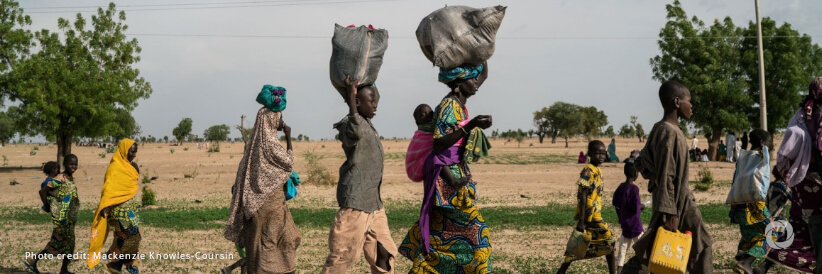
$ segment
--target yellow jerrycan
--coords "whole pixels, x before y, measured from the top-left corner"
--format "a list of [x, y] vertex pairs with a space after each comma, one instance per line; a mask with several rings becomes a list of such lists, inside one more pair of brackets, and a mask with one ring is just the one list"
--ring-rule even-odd
[[660, 226], [657, 231], [649, 264], [649, 272], [657, 274], [685, 274], [688, 262], [692, 244], [692, 237], [691, 232], [687, 231], [683, 233], [669, 231]]

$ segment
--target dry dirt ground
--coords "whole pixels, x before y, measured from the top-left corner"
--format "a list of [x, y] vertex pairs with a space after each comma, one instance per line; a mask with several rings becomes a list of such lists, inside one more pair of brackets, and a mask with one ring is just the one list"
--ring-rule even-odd
[[[492, 140], [491, 156], [471, 166], [478, 183], [479, 207], [510, 206], [525, 207], [546, 205], [550, 203], [573, 204], [574, 182], [583, 166], [576, 164], [577, 155], [586, 147], [587, 141], [572, 138], [568, 149], [561, 139], [555, 144], [541, 143], [535, 138], [525, 140], [521, 143]], [[221, 143], [221, 152], [209, 153], [190, 142], [177, 147], [165, 143], [141, 144], [137, 159], [143, 175], [159, 177], [149, 185], [157, 193], [158, 207], [169, 208], [226, 207], [230, 200], [230, 191], [242, 153], [243, 143]], [[535, 230], [503, 229], [492, 230], [494, 266], [498, 273], [545, 273], [559, 265], [571, 227], [548, 226]], [[55, 159], [56, 147], [52, 145], [23, 144], [0, 147], [3, 162], [0, 177], [0, 212], [39, 208], [38, 187], [44, 176], [38, 169], [42, 163]], [[143, 226], [141, 252], [195, 254], [193, 253], [235, 254], [233, 245], [222, 237], [222, 229], [177, 231]], [[51, 230], [51, 225], [35, 225], [15, 220], [0, 220], [0, 272], [23, 271], [21, 260], [25, 252], [43, 249]], [[408, 181], [404, 169], [404, 155], [408, 141], [385, 140], [386, 165], [382, 195], [386, 203], [418, 203], [422, 194], [422, 185]], [[83, 210], [96, 208], [105, 170], [112, 154], [100, 156], [104, 149], [88, 147], [73, 147], [72, 152], [79, 156], [80, 166], [75, 176]], [[327, 228], [301, 228], [302, 244], [298, 252], [299, 273], [318, 273], [327, 253]], [[213, 273], [234, 261], [227, 259], [208, 259], [204, 260], [143, 260], [141, 270], [146, 273], [189, 272]], [[310, 151], [323, 155], [322, 164], [336, 179], [338, 167], [345, 160], [339, 142], [322, 142], [294, 142], [297, 159], [295, 169], [300, 172], [307, 169], [304, 153]], [[699, 204], [723, 203], [735, 167], [730, 163], [711, 162], [706, 164], [691, 163], [691, 180], [697, 180], [697, 170], [706, 166], [719, 183], [708, 192], [695, 192]], [[710, 229], [717, 241], [713, 247], [717, 273], [732, 273], [729, 269], [738, 239], [736, 226], [711, 224]], [[310, 178], [301, 186], [298, 198], [288, 203], [291, 208], [336, 208], [335, 187], [312, 184]], [[603, 167], [607, 192], [603, 203], [609, 206], [612, 192], [624, 178], [621, 164], [607, 163]], [[570, 273], [606, 273], [603, 258], [574, 263]], [[623, 158], [642, 145], [635, 139], [617, 139], [617, 155]], [[85, 252], [88, 245], [88, 227], [77, 226], [77, 251]], [[395, 242], [399, 244], [411, 224], [390, 224]], [[398, 273], [407, 272], [409, 261], [402, 257], [396, 259]], [[42, 263], [41, 270], [59, 270], [59, 262], [55, 260]], [[83, 260], [71, 264], [72, 271], [89, 272]], [[368, 268], [362, 259], [349, 273], [365, 273]], [[620, 233], [618, 224], [610, 224], [616, 234]], [[640, 180], [640, 189], [645, 189], [646, 181]], [[650, 195], [643, 191], [643, 200], [650, 199]], [[780, 267], [778, 273], [791, 273]], [[30, 155], [35, 146], [37, 155]], [[102, 272], [99, 267], [91, 272]], [[703, 138], [699, 144], [707, 144]], [[193, 180], [184, 176], [193, 175]]]

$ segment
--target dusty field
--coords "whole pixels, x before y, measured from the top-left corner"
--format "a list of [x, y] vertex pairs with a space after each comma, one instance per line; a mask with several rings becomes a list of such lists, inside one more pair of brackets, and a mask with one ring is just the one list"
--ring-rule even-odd
[[[586, 147], [586, 141], [571, 139], [570, 148], [565, 148], [563, 142], [539, 144], [537, 139], [526, 139], [519, 148], [516, 142], [492, 141], [492, 156], [472, 166], [478, 189], [480, 207], [511, 206], [523, 207], [542, 206], [550, 203], [573, 204], [575, 178], [582, 166], [575, 163], [578, 153]], [[137, 158], [143, 175], [159, 177], [149, 185], [157, 194], [159, 208], [227, 207], [238, 163], [242, 155], [242, 143], [223, 143], [219, 153], [208, 153], [190, 142], [178, 147], [162, 143], [141, 145]], [[558, 267], [570, 227], [548, 226], [537, 230], [505, 229], [491, 230], [494, 247], [493, 264], [498, 273], [543, 273]], [[0, 170], [0, 213], [12, 214], [16, 211], [40, 207], [36, 192], [44, 177], [37, 168], [43, 163], [55, 158], [56, 146], [27, 144], [0, 147], [4, 168]], [[197, 253], [233, 254], [234, 246], [223, 238], [221, 229], [176, 231], [160, 228], [144, 227], [141, 251], [145, 253]], [[51, 230], [50, 226], [0, 219], [0, 272], [22, 271], [21, 259], [26, 251], [36, 251], [42, 249]], [[405, 203], [418, 204], [422, 194], [422, 185], [410, 182], [404, 173], [404, 157], [407, 141], [387, 141], [383, 142], [386, 155], [386, 167], [382, 196], [387, 205]], [[82, 209], [96, 208], [105, 170], [112, 155], [98, 156], [104, 149], [74, 146], [73, 151], [81, 161], [76, 176]], [[300, 273], [318, 273], [327, 252], [327, 228], [301, 228], [302, 242], [298, 257]], [[212, 272], [231, 263], [229, 259], [208, 260], [143, 260], [141, 270], [146, 273], [181, 272]], [[306, 170], [303, 153], [310, 150], [325, 156], [321, 163], [336, 177], [338, 168], [345, 158], [338, 142], [294, 142], [297, 155], [296, 171]], [[738, 239], [736, 235], [737, 228], [729, 225], [710, 225], [711, 230], [718, 242], [714, 247], [715, 265], [720, 273], [732, 273], [729, 269]], [[291, 208], [336, 208], [335, 187], [313, 185], [309, 178], [301, 187], [298, 198], [288, 203]], [[712, 162], [706, 165], [719, 183], [708, 192], [695, 192], [700, 204], [723, 203], [733, 172], [733, 164]], [[621, 164], [605, 163], [604, 168], [607, 192], [604, 204], [610, 205], [610, 194], [624, 178]], [[604, 258], [574, 263], [571, 273], [604, 273]], [[617, 139], [617, 154], [624, 159], [632, 149], [642, 148], [637, 139]], [[77, 251], [85, 252], [88, 245], [88, 226], [77, 226]], [[391, 223], [394, 240], [399, 244], [410, 225]], [[397, 258], [397, 272], [406, 272], [410, 263], [404, 258]], [[60, 264], [56, 261], [42, 263], [41, 270], [57, 270]], [[85, 261], [73, 263], [70, 270], [86, 273]], [[350, 273], [364, 273], [367, 268], [363, 259]], [[700, 164], [691, 165], [691, 178], [695, 181]], [[619, 233], [618, 224], [610, 224], [615, 233]], [[645, 189], [645, 181], [640, 180], [640, 189]], [[29, 155], [34, 147], [38, 147], [35, 155]], [[651, 199], [646, 191], [642, 199]], [[193, 175], [194, 179], [184, 178], [186, 174]]]

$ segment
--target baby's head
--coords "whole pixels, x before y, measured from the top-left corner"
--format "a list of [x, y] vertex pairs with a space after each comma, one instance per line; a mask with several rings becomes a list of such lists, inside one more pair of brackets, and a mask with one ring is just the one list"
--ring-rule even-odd
[[58, 163], [54, 161], [50, 161], [46, 163], [45, 163], [43, 167], [43, 173], [49, 177], [53, 177], [57, 176], [60, 172], [60, 168]]
[[429, 105], [425, 104], [419, 104], [415, 109], [413, 113], [413, 116], [415, 120], [417, 126], [423, 125], [429, 123], [434, 120], [433, 119], [433, 111]]

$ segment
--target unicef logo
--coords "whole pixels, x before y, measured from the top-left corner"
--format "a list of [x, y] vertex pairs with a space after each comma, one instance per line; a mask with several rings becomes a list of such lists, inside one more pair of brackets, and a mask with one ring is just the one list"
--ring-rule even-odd
[[[794, 240], [794, 236], [793, 229], [791, 225], [788, 221], [783, 220], [780, 220], [769, 223], [766, 227], [765, 230], [765, 236], [766, 244], [770, 247], [774, 249], [783, 249], [788, 247], [792, 244]], [[785, 241], [777, 242], [774, 241], [774, 237], [782, 234], [786, 235], [785, 236]]]

